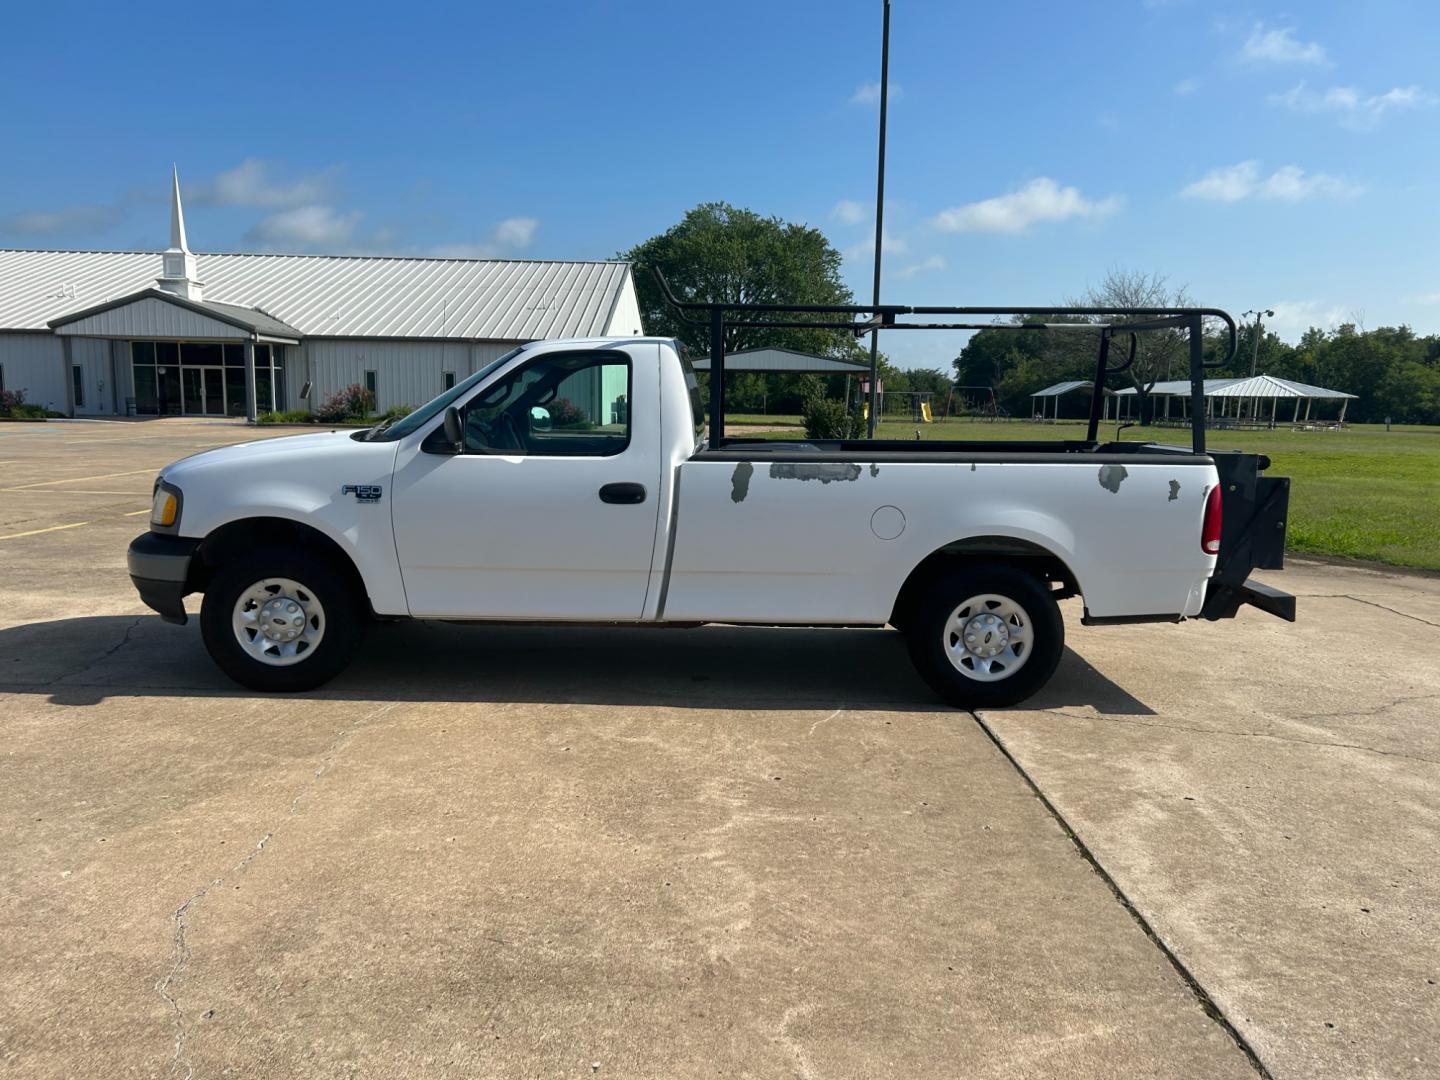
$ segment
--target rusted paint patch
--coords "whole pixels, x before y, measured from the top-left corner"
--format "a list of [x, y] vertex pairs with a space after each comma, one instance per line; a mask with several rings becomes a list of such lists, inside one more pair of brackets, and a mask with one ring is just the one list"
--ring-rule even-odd
[[1121, 484], [1129, 474], [1123, 465], [1104, 465], [1099, 469], [1098, 478], [1101, 486], [1112, 493], [1118, 493]]
[[869, 467], [870, 476], [873, 478], [878, 476], [879, 468], [877, 463], [871, 463]]
[[861, 473], [861, 466], [857, 463], [776, 463], [769, 466], [769, 475], [771, 479], [818, 480], [824, 485], [834, 481], [856, 481]]
[[1167, 501], [1175, 501], [1178, 499], [1181, 486], [1178, 480], [1173, 479], [1169, 481], [1169, 493]]
[[754, 470], [754, 465], [746, 461], [737, 464], [732, 476], [732, 482], [731, 501], [737, 504], [743, 502], [748, 494], [749, 486]]

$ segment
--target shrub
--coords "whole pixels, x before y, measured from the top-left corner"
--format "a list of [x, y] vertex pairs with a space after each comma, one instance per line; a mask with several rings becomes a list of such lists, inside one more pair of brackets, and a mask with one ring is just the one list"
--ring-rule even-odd
[[397, 405], [388, 409], [382, 414], [382, 418], [394, 421], [401, 419], [414, 411], [415, 406], [405, 405]]
[[257, 424], [290, 424], [313, 423], [315, 418], [306, 410], [290, 410], [288, 411], [274, 411], [261, 414], [257, 417]]
[[583, 410], [567, 398], [558, 398], [545, 406], [548, 410], [552, 427], [558, 429], [589, 430], [592, 426]]
[[64, 413], [51, 410], [37, 404], [30, 404], [25, 402], [25, 390], [0, 391], [0, 418], [25, 420], [53, 418], [64, 418]]
[[313, 413], [317, 422], [328, 423], [340, 422], [349, 419], [359, 419], [369, 416], [374, 410], [376, 406], [375, 394], [358, 384], [353, 384], [333, 395]]
[[816, 395], [805, 399], [802, 413], [807, 439], [853, 439], [863, 437], [866, 433], [866, 426], [862, 416], [847, 407], [845, 403]]
[[21, 417], [29, 415], [37, 406], [26, 406], [25, 401], [25, 390], [16, 390], [14, 391], [0, 391], [0, 416], [11, 417]]

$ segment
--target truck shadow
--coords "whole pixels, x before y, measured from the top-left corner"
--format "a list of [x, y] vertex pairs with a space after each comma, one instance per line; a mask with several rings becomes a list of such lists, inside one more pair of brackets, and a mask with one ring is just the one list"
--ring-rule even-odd
[[[901, 711], [945, 710], [912, 669], [901, 635], [891, 630], [706, 626], [686, 629], [399, 622], [373, 625], [346, 672], [310, 696], [327, 700], [497, 702], [633, 705], [704, 709], [747, 708], [794, 709], [874, 708]], [[114, 697], [255, 697], [223, 676], [206, 655], [195, 618], [185, 628], [167, 625], [154, 615], [85, 617], [26, 624], [0, 630], [0, 692], [45, 694], [54, 704], [86, 706]], [[1080, 705], [1119, 715], [1153, 715], [1153, 711], [1068, 649], [1051, 684], [1019, 708], [1039, 710]]]

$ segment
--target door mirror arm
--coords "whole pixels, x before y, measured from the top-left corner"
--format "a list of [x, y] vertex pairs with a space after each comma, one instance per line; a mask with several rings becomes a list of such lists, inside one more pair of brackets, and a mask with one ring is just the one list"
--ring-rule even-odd
[[442, 427], [448, 451], [454, 454], [463, 454], [465, 450], [465, 445], [463, 425], [458, 411], [453, 405], [444, 410]]

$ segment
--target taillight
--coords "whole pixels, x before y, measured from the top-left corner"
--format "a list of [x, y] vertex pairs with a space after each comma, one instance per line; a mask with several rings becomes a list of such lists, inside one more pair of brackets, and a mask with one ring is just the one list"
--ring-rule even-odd
[[1212, 487], [1207, 497], [1204, 511], [1201, 541], [1202, 550], [1209, 555], [1218, 555], [1221, 543], [1222, 517], [1222, 498], [1220, 485]]

